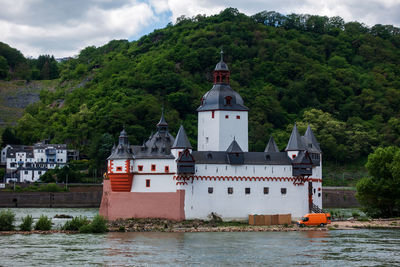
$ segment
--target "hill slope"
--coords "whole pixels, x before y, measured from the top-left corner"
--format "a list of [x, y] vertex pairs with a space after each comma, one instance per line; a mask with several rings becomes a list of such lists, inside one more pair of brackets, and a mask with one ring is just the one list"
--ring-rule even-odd
[[338, 17], [332, 18], [297, 15], [283, 16], [273, 12], [262, 12], [250, 18], [234, 9], [227, 9], [218, 15], [209, 17], [181, 18], [175, 24], [149, 34], [134, 42], [112, 41], [101, 48], [89, 47], [82, 50], [78, 58], [61, 63], [61, 81], [56, 91], [43, 91], [40, 101], [29, 108], [16, 127], [18, 137], [27, 143], [49, 136], [56, 142], [67, 142], [77, 148], [100, 164], [124, 124], [133, 144], [138, 144], [147, 138], [159, 119], [162, 103], [166, 106], [166, 115], [172, 134], [176, 132], [182, 122], [194, 146], [197, 138], [197, 117], [195, 111], [203, 94], [211, 88], [212, 71], [219, 58], [219, 51], [222, 46], [231, 72], [231, 87], [242, 95], [246, 105], [250, 107], [249, 126], [250, 150], [262, 151], [267, 143], [269, 135], [273, 134], [282, 150], [285, 146], [293, 123], [297, 121], [301, 132], [309, 122], [321, 144], [325, 159], [337, 161], [351, 161], [364, 157], [377, 145], [400, 144], [400, 67], [400, 37], [398, 29], [390, 26], [376, 25], [370, 29], [357, 22], [346, 23]]

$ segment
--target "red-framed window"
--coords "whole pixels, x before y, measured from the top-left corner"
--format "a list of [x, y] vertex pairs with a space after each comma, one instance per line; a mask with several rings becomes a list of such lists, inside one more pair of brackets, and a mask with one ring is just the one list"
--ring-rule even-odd
[[116, 167], [117, 172], [118, 171], [122, 171], [122, 167]]
[[215, 111], [212, 111], [212, 118], [216, 117], [215, 116]]
[[237, 114], [236, 119], [240, 119], [240, 115], [238, 115]]
[[146, 187], [149, 188], [151, 183], [150, 184], [150, 179], [146, 179]]
[[151, 166], [151, 171], [156, 171], [156, 166], [157, 165], [153, 164]]
[[138, 171], [143, 171], [143, 165], [138, 165]]
[[182, 151], [179, 151], [178, 153], [178, 157], [180, 157], [182, 155]]
[[165, 172], [168, 173], [169, 171], [169, 166], [165, 166]]
[[292, 159], [296, 158], [296, 155], [294, 153], [292, 156]]
[[225, 115], [225, 118], [228, 119], [229, 117], [229, 115]]

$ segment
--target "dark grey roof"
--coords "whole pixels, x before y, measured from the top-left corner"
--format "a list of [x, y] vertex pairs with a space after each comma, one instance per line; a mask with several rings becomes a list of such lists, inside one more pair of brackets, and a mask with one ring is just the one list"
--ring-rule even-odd
[[[241, 96], [235, 91], [231, 88], [229, 84], [214, 84], [211, 90], [204, 95], [202, 99], [202, 105], [196, 109], [198, 111], [221, 110], [234, 110], [247, 111], [249, 110], [245, 105], [244, 107], [244, 102]], [[229, 106], [226, 102], [226, 97], [231, 97]]]
[[163, 111], [162, 113], [160, 121], [157, 125], [157, 131], [155, 134], [151, 134], [148, 140], [141, 146], [135, 146], [131, 147], [133, 151], [135, 159], [145, 158], [162, 159], [172, 159], [175, 157], [171, 153], [171, 148], [174, 142], [174, 138], [168, 131], [168, 125], [164, 117]]
[[264, 152], [279, 152], [279, 149], [275, 141], [273, 140], [275, 139], [271, 136], [267, 145]]
[[303, 144], [299, 133], [297, 129], [296, 123], [295, 123], [290, 137], [289, 141], [285, 150], [286, 151], [294, 151], [305, 150], [305, 148], [304, 144]]
[[34, 149], [45, 149], [51, 147], [58, 149], [66, 149], [67, 147], [67, 145], [65, 144], [49, 144], [45, 142], [47, 141], [42, 141], [34, 144]]
[[[290, 158], [288, 157], [286, 152], [272, 152], [268, 153], [262, 152], [243, 152], [244, 158], [244, 164], [251, 165], [290, 165], [292, 162]], [[222, 151], [193, 151], [192, 154], [195, 160], [195, 164], [229, 164], [227, 154], [229, 153]]]
[[168, 124], [165, 119], [164, 115], [164, 111], [162, 111], [161, 117], [159, 122], [158, 122], [157, 126], [168, 126]]
[[172, 148], [188, 148], [192, 149], [192, 147], [185, 132], [184, 127], [181, 125], [178, 132], [174, 142], [172, 146]]
[[236, 140], [234, 139], [231, 143], [229, 147], [227, 148], [226, 152], [231, 153], [243, 153], [243, 152]]
[[228, 65], [223, 61], [223, 52], [221, 49], [220, 55], [221, 53], [221, 57], [220, 62], [218, 62], [215, 68], [216, 71], [229, 71]]
[[321, 150], [316, 138], [309, 124], [303, 137], [305, 142], [303, 142], [306, 146], [306, 148], [309, 152], [314, 153], [321, 153]]
[[16, 157], [16, 153], [26, 153], [26, 158], [34, 158], [33, 151], [33, 146], [16, 145], [12, 145], [12, 147], [7, 149], [7, 152], [6, 157], [9, 158], [14, 158]]
[[127, 133], [126, 133], [125, 129], [123, 129], [120, 134], [119, 139], [119, 143], [117, 147], [113, 146], [112, 152], [110, 156], [109, 155], [108, 160], [123, 159], [133, 159], [134, 157], [132, 153], [132, 149], [130, 147]]

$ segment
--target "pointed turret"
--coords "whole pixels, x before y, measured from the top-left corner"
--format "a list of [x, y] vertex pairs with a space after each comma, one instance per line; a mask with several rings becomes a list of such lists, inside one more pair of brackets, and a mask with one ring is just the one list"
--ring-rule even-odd
[[162, 112], [160, 120], [157, 125], [157, 128], [158, 132], [163, 133], [167, 132], [168, 130], [168, 124], [165, 119], [164, 114], [164, 109], [162, 109]]
[[237, 165], [244, 164], [244, 154], [242, 150], [236, 140], [234, 139], [231, 143], [226, 152], [227, 152], [227, 157], [229, 164]]
[[305, 147], [302, 141], [301, 140], [300, 134], [299, 134], [296, 123], [295, 123], [290, 137], [289, 141], [285, 150], [286, 151], [300, 151], [305, 150]]
[[273, 140], [275, 139], [271, 136], [267, 145], [264, 152], [279, 152], [279, 149], [275, 141]]
[[234, 139], [231, 143], [227, 150], [225, 150], [229, 153], [243, 153], [243, 152], [239, 145], [235, 139], [234, 137]]
[[186, 149], [184, 148], [192, 149], [192, 147], [188, 138], [186, 134], [183, 126], [181, 125], [178, 132], [174, 142], [171, 148], [176, 149]]
[[134, 158], [131, 152], [128, 136], [126, 131], [123, 129], [120, 134], [119, 138], [119, 142], [117, 147], [113, 147], [111, 155], [108, 158], [108, 160], [121, 159], [129, 159]]
[[321, 150], [316, 138], [309, 124], [307, 128], [307, 129], [304, 135], [307, 141], [306, 148], [311, 152], [317, 153], [321, 153]]

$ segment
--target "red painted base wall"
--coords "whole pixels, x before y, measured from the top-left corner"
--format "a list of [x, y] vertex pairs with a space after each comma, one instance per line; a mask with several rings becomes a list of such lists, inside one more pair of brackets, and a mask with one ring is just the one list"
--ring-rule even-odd
[[103, 194], [99, 212], [103, 216], [110, 220], [115, 220], [119, 218], [162, 218], [180, 221], [185, 219], [184, 208], [185, 190], [177, 190], [177, 192], [155, 193], [129, 192], [112, 192], [111, 189], [110, 180], [103, 180]]

